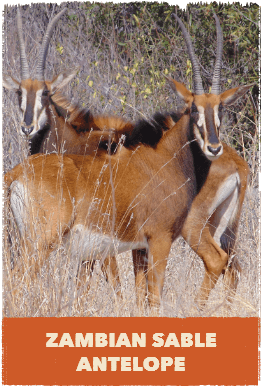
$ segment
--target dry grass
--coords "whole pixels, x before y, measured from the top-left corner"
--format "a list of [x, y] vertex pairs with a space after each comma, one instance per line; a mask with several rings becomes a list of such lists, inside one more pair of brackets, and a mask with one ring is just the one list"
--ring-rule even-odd
[[[122, 298], [117, 296], [112, 286], [106, 282], [100, 268], [101, 262], [96, 262], [93, 277], [81, 278], [81, 286], [76, 285], [76, 273], [75, 264], [66, 253], [62, 246], [51, 254], [41, 267], [40, 272], [36, 274], [34, 263], [39, 261], [39, 254], [36, 248], [32, 255], [25, 255], [26, 259], [21, 260], [21, 249], [17, 231], [10, 216], [8, 230], [12, 240], [11, 252], [7, 241], [4, 254], [3, 293], [3, 307], [4, 315], [13, 317], [62, 316], [151, 316], [151, 312], [146, 305], [143, 311], [138, 311], [135, 296], [135, 285], [131, 252], [119, 255], [117, 259], [120, 272]], [[179, 317], [200, 316], [237, 316], [246, 317], [259, 315], [259, 281], [260, 277], [259, 256], [259, 234], [258, 229], [259, 207], [259, 199], [258, 190], [248, 187], [240, 224], [237, 251], [242, 269], [239, 285], [231, 306], [226, 302], [227, 290], [224, 286], [222, 276], [210, 296], [205, 311], [199, 311], [194, 299], [199, 289], [204, 273], [204, 265], [199, 258], [181, 238], [174, 243], [170, 253], [166, 272], [162, 304], [160, 312], [161, 316]]]
[[[169, 68], [173, 60], [179, 62], [172, 75], [185, 81], [186, 59], [181, 44], [182, 40], [168, 30], [166, 37], [176, 49], [173, 57], [159, 55], [162, 36], [151, 45], [146, 41], [139, 42], [134, 35], [130, 37], [130, 50], [125, 58], [115, 35], [111, 33], [111, 26], [96, 25], [94, 35], [86, 39], [84, 28], [91, 28], [89, 14], [84, 13], [76, 4], [70, 3], [71, 14], [77, 14], [82, 25], [73, 21], [61, 24], [52, 41], [47, 66], [47, 75], [57, 73], [66, 67], [78, 65], [76, 58], [81, 58], [79, 65], [81, 69], [75, 82], [70, 85], [67, 92], [74, 101], [78, 99], [100, 113], [111, 112], [122, 115], [129, 119], [136, 119], [144, 115], [149, 116], [157, 110], [174, 109], [176, 105], [159, 72]], [[221, 277], [211, 295], [204, 311], [200, 312], [194, 302], [204, 274], [204, 266], [200, 259], [180, 237], [173, 245], [167, 267], [160, 315], [172, 317], [207, 316], [237, 316], [241, 317], [258, 316], [260, 301], [260, 243], [259, 239], [260, 197], [258, 186], [259, 141], [257, 131], [257, 112], [252, 111], [252, 97], [250, 93], [226, 118], [222, 136], [227, 143], [237, 147], [248, 162], [251, 169], [251, 178], [243, 208], [236, 247], [238, 256], [242, 269], [239, 285], [230, 310], [225, 299], [227, 294]], [[72, 264], [62, 247], [53, 252], [36, 275], [29, 263], [21, 262], [21, 250], [17, 231], [8, 214], [4, 221], [3, 282], [3, 315], [9, 317], [69, 316], [151, 316], [152, 313], [147, 306], [140, 312], [136, 305], [133, 266], [130, 252], [118, 256], [121, 283], [122, 299], [117, 297], [110, 284], [105, 281], [98, 262], [93, 275], [79, 288], [75, 288], [75, 278], [72, 273]], [[19, 135], [19, 117], [16, 98], [10, 93], [5, 92], [3, 96], [3, 151], [4, 171], [8, 171], [27, 155], [27, 145]], [[15, 31], [15, 11], [10, 6], [5, 13], [5, 34], [3, 70], [7, 71], [11, 69], [13, 74], [19, 76], [19, 57], [17, 47], [11, 44]], [[36, 40], [42, 38], [34, 30], [44, 30], [47, 21], [39, 17], [45, 10], [45, 5], [36, 4], [27, 12], [25, 20], [30, 35], [37, 37], [34, 41], [30, 36], [26, 36], [28, 50], [31, 54], [29, 61], [32, 67], [38, 47]], [[138, 34], [140, 29], [144, 29], [149, 17], [145, 12], [145, 18], [140, 20], [139, 30], [131, 33]], [[95, 34], [99, 35], [102, 30], [105, 36], [105, 42], [101, 38], [100, 46], [95, 43]], [[227, 62], [223, 72], [223, 83], [229, 77], [227, 73], [229, 65]], [[231, 119], [240, 109], [243, 115], [235, 121]], [[60, 56], [58, 48], [63, 44], [63, 53]], [[232, 84], [238, 82], [232, 72]], [[147, 85], [151, 90], [146, 96]], [[34, 252], [36, 260], [39, 253]], [[10, 238], [12, 243], [10, 251]]]

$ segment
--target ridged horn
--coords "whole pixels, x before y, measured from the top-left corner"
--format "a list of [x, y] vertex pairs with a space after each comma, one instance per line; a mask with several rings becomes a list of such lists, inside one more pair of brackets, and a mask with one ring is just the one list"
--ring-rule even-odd
[[21, 79], [24, 80], [30, 78], [30, 73], [28, 64], [26, 56], [24, 38], [23, 40], [22, 21], [19, 5], [17, 8], [17, 24], [19, 43], [20, 58], [21, 70]]
[[49, 45], [53, 30], [60, 17], [67, 11], [67, 8], [65, 8], [57, 14], [48, 25], [46, 33], [43, 39], [39, 55], [39, 57], [36, 68], [36, 79], [40, 81], [44, 81], [44, 74], [46, 58]]
[[204, 90], [202, 85], [202, 81], [200, 73], [200, 67], [197, 59], [195, 55], [191, 39], [189, 34], [180, 18], [175, 14], [173, 12], [172, 16], [175, 17], [179, 25], [184, 37], [187, 46], [188, 52], [189, 57], [192, 64], [193, 73], [194, 89], [194, 93], [198, 95], [204, 94]]
[[218, 95], [220, 94], [220, 77], [222, 64], [223, 44], [223, 35], [220, 24], [219, 20], [215, 13], [214, 12], [214, 17], [216, 22], [217, 42], [216, 62], [215, 63], [213, 76], [212, 83], [211, 93]]

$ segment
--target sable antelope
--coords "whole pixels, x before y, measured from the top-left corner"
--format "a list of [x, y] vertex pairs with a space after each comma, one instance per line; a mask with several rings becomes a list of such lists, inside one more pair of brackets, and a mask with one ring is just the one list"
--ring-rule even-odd
[[25, 50], [25, 46], [22, 29], [22, 21], [19, 7], [17, 7], [17, 24], [19, 43], [21, 66], [21, 82], [9, 75], [3, 75], [3, 86], [8, 89], [16, 91], [18, 95], [19, 106], [21, 113], [21, 134], [30, 140], [30, 153], [33, 154], [37, 153], [64, 152], [72, 154], [86, 154], [93, 153], [98, 150], [98, 146], [101, 141], [101, 150], [103, 146], [103, 140], [110, 138], [117, 144], [122, 133], [129, 130], [131, 124], [119, 117], [109, 116], [93, 116], [89, 110], [81, 109], [76, 105], [71, 104], [61, 93], [60, 89], [69, 83], [77, 73], [77, 69], [62, 72], [51, 81], [45, 80], [45, 66], [48, 49], [53, 30], [58, 21], [67, 10], [66, 8], [59, 12], [48, 25], [39, 54], [36, 70], [35, 80], [31, 78]]
[[[59, 74], [51, 81], [45, 80], [45, 67], [48, 49], [53, 31], [60, 18], [67, 12], [66, 8], [59, 12], [49, 24], [43, 39], [38, 58], [35, 79], [31, 78], [23, 36], [21, 15], [19, 6], [17, 9], [17, 27], [19, 43], [21, 70], [21, 82], [9, 75], [3, 75], [3, 86], [8, 89], [16, 91], [18, 95], [18, 101], [21, 114], [21, 135], [30, 140], [30, 154], [42, 153], [61, 152], [71, 154], [91, 154], [95, 155], [98, 152], [103, 152], [108, 149], [108, 143], [109, 139], [112, 144], [111, 151], [118, 146], [122, 134], [133, 129], [133, 124], [128, 122], [121, 117], [94, 115], [87, 109], [81, 109], [75, 104], [71, 104], [65, 96], [61, 93], [60, 89], [67, 85], [77, 73], [77, 69], [64, 71]], [[107, 278], [107, 272], [106, 274], [107, 261], [101, 268]]]
[[[182, 229], [181, 234], [191, 247], [202, 259], [206, 268], [206, 274], [197, 299], [199, 305], [203, 307], [210, 291], [214, 287], [221, 272], [221, 265], [225, 263], [223, 270], [225, 274], [225, 282], [229, 289], [227, 299], [231, 300], [232, 293], [237, 287], [241, 269], [236, 256], [235, 247], [238, 226], [243, 202], [247, 185], [249, 170], [248, 164], [231, 148], [222, 142], [223, 154], [209, 164], [200, 152], [195, 161], [195, 170], [197, 186], [197, 194], [194, 199]], [[144, 301], [146, 290], [146, 276], [148, 269], [148, 254], [147, 249], [132, 251], [133, 261], [139, 300]], [[222, 63], [223, 36], [218, 18], [214, 14], [217, 30], [217, 57], [212, 86], [212, 94], [218, 95], [220, 91], [220, 71]], [[199, 69], [190, 38], [181, 20], [175, 15], [178, 21], [187, 44], [189, 55], [193, 65], [195, 77], [195, 89], [200, 94], [204, 94]], [[154, 143], [155, 139], [154, 135], [155, 131], [147, 122], [141, 123], [140, 132], [137, 128], [131, 136], [143, 143]], [[111, 257], [111, 271], [113, 275], [115, 288], [119, 287], [119, 277], [115, 258]], [[173, 119], [175, 123], [180, 116], [173, 115], [165, 117], [158, 114], [155, 118], [161, 128], [166, 128], [162, 120]], [[245, 93], [252, 84], [238, 89], [239, 97]], [[173, 85], [173, 81], [169, 80], [172, 88], [180, 98], [180, 93]], [[125, 146], [132, 144], [128, 132]], [[141, 129], [144, 125], [143, 132]]]
[[[195, 163], [195, 170], [197, 185], [197, 194], [193, 201], [189, 212], [182, 228], [181, 234], [191, 247], [202, 259], [205, 265], [206, 273], [198, 295], [196, 301], [200, 307], [204, 306], [211, 290], [215, 285], [221, 272], [225, 273], [225, 283], [229, 289], [227, 299], [231, 301], [232, 291], [236, 290], [241, 269], [236, 254], [235, 247], [237, 231], [249, 175], [249, 168], [247, 163], [231, 148], [222, 142], [223, 154], [209, 163], [203, 158], [203, 154], [199, 154]], [[146, 289], [146, 274], [148, 270], [148, 255], [146, 249], [132, 251], [136, 281], [136, 287], [142, 294], [141, 300], [144, 301]], [[179, 24], [186, 42], [193, 69], [195, 95], [204, 95], [200, 73], [200, 69], [194, 51], [190, 37], [183, 23], [177, 15], [173, 14]], [[220, 74], [222, 62], [223, 38], [219, 20], [214, 13], [217, 31], [217, 57], [214, 71], [211, 94], [220, 95]], [[235, 93], [229, 91], [227, 103], [222, 103], [214, 109], [214, 117], [218, 109], [219, 123], [216, 129], [219, 129], [222, 117], [221, 112], [226, 104], [231, 105], [254, 84], [234, 89]], [[194, 126], [195, 136], [203, 143], [206, 137]], [[174, 89], [173, 81], [169, 79], [170, 86], [178, 96], [183, 98], [188, 109], [186, 100], [175, 86]], [[192, 113], [197, 111], [192, 103], [191, 108]], [[200, 120], [202, 109], [197, 108]], [[210, 122], [207, 118], [202, 122], [206, 125]], [[206, 106], [205, 113], [209, 112]]]
[[[229, 105], [246, 92], [251, 85], [232, 89], [221, 94], [215, 90], [216, 80], [215, 73], [213, 81], [212, 94], [193, 94], [177, 81], [170, 80], [172, 87], [185, 101], [186, 109], [180, 117], [155, 115], [153, 124], [143, 121], [139, 122], [126, 140], [125, 146], [114, 155], [100, 155], [95, 161], [89, 156], [63, 155], [33, 156], [6, 175], [6, 183], [10, 188], [9, 192], [10, 204], [25, 245], [30, 245], [27, 236], [36, 234], [38, 238], [36, 243], [39, 250], [48, 253], [53, 249], [61, 231], [73, 257], [79, 256], [85, 258], [92, 255], [99, 258], [101, 253], [107, 255], [135, 248], [139, 249], [135, 263], [136, 282], [143, 281], [147, 276], [150, 303], [155, 304], [159, 303], [163, 283], [166, 261], [172, 242], [180, 233], [192, 202], [197, 193], [201, 193], [204, 183], [208, 181], [212, 168], [215, 159], [222, 153], [222, 145], [218, 138], [218, 131], [222, 117], [220, 105]], [[230, 174], [229, 168], [222, 185], [218, 184], [216, 193], [211, 198], [212, 209], [207, 205], [206, 213], [209, 217], [213, 208], [216, 213], [221, 235], [224, 231], [220, 221], [223, 210], [231, 209], [229, 227], [241, 207], [241, 199], [238, 174]], [[219, 276], [228, 260], [227, 254], [220, 258], [211, 274]], [[182, 233], [188, 232], [187, 240], [193, 245], [190, 234], [193, 230], [189, 226], [196, 212], [192, 207], [192, 217], [188, 218]], [[201, 79], [195, 78], [195, 90], [201, 89]], [[28, 211], [36, 222], [30, 223], [25, 219]], [[205, 294], [207, 296], [216, 279], [212, 279]], [[145, 250], [149, 251], [147, 261], [142, 259]], [[206, 266], [208, 272], [212, 265], [207, 261]], [[234, 206], [228, 204], [233, 198]], [[211, 165], [207, 158], [214, 160]], [[218, 55], [216, 65], [221, 60]], [[204, 279], [203, 288], [207, 284]]]

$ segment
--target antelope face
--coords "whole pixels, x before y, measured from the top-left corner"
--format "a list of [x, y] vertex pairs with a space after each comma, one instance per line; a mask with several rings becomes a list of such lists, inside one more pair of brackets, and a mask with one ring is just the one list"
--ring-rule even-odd
[[50, 91], [44, 81], [32, 80], [33, 79], [28, 79], [22, 81], [19, 88], [17, 90], [19, 105], [21, 113], [21, 135], [28, 137], [32, 137], [33, 135], [44, 127], [48, 119], [47, 109], [49, 104], [49, 97]]
[[233, 104], [250, 89], [253, 84], [237, 87], [226, 91], [220, 94], [212, 94], [214, 93], [207, 94], [203, 93], [198, 95], [193, 93], [186, 88], [184, 84], [170, 78], [167, 79], [172, 89], [178, 97], [184, 101], [186, 109], [190, 111], [190, 117], [193, 123], [193, 136], [198, 142], [201, 149], [208, 159], [212, 161], [218, 158], [223, 152], [223, 146], [219, 139], [219, 133], [222, 121], [224, 108]]
[[193, 129], [194, 135], [200, 146], [202, 150], [208, 159], [212, 161], [219, 157], [223, 152], [223, 146], [219, 139], [219, 132], [222, 120], [223, 112], [223, 105], [220, 100], [219, 96], [211, 94], [205, 94], [207, 95], [195, 96], [191, 106], [191, 118], [193, 122]]
[[[9, 75], [3, 74], [3, 86], [8, 89], [16, 91], [18, 95], [20, 111], [21, 111], [21, 132], [23, 136], [31, 137], [40, 130], [43, 129], [48, 119], [48, 113], [49, 95], [51, 95], [52, 88], [53, 86], [53, 95], [59, 87], [59, 82], [61, 87], [73, 77], [67, 76], [67, 72], [62, 73], [53, 80], [50, 84], [44, 81], [45, 79], [44, 74], [46, 57], [53, 29], [62, 15], [68, 10], [65, 8], [56, 15], [48, 25], [39, 53], [38, 61], [36, 66], [35, 79], [30, 79], [30, 71], [26, 56], [25, 43], [23, 37], [22, 24], [22, 20], [20, 12], [20, 8], [18, 5], [17, 10], [17, 28], [18, 34], [21, 69], [21, 83], [11, 76]], [[70, 73], [74, 76], [76, 72]]]
[[20, 129], [22, 135], [30, 138], [37, 132], [42, 129], [45, 125], [48, 119], [47, 111], [49, 103], [49, 99], [51, 94], [50, 83], [29, 78], [21, 81], [21, 83], [11, 76], [3, 74], [3, 86], [8, 89], [16, 92], [18, 96], [18, 99], [21, 116], [21, 125]]
[[178, 23], [182, 32], [186, 44], [189, 57], [192, 64], [193, 75], [194, 93], [190, 92], [184, 85], [170, 78], [167, 78], [170, 85], [178, 97], [183, 99], [187, 109], [190, 109], [191, 119], [193, 122], [193, 135], [198, 142], [202, 150], [208, 159], [213, 160], [219, 157], [223, 152], [223, 147], [219, 139], [219, 131], [221, 124], [223, 110], [223, 106], [227, 106], [232, 104], [239, 98], [246, 93], [253, 84], [237, 87], [226, 91], [220, 94], [220, 76], [222, 64], [223, 42], [223, 35], [218, 17], [214, 14], [216, 25], [217, 39], [216, 60], [214, 66], [212, 85], [210, 94], [205, 94], [202, 83], [201, 76], [201, 70], [193, 48], [192, 42], [187, 30], [182, 21], [176, 14], [172, 14]]
[[168, 81], [172, 89], [180, 99], [184, 101], [186, 109], [190, 110], [190, 118], [193, 125], [193, 135], [206, 157], [212, 161], [218, 158], [223, 152], [223, 146], [219, 139], [219, 132], [222, 120], [223, 112], [223, 105], [221, 95], [207, 94], [198, 95], [191, 92], [181, 83], [168, 77]]
[[18, 96], [19, 106], [21, 114], [21, 134], [29, 138], [35, 135], [39, 130], [43, 129], [47, 122], [50, 122], [50, 115], [49, 108], [51, 101], [51, 97], [61, 88], [68, 84], [77, 73], [78, 69], [76, 68], [59, 73], [52, 81], [42, 81], [35, 79], [28, 78], [20, 82], [11, 76], [3, 74], [3, 86], [8, 89], [16, 92]]

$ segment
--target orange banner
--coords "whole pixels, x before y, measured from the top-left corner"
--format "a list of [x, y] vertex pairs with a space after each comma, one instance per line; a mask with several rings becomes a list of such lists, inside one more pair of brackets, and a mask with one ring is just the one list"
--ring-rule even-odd
[[172, 318], [3, 318], [3, 384], [12, 385], [173, 385], [257, 385], [259, 377], [258, 372], [258, 344], [259, 318], [188, 318], [184, 319]]

